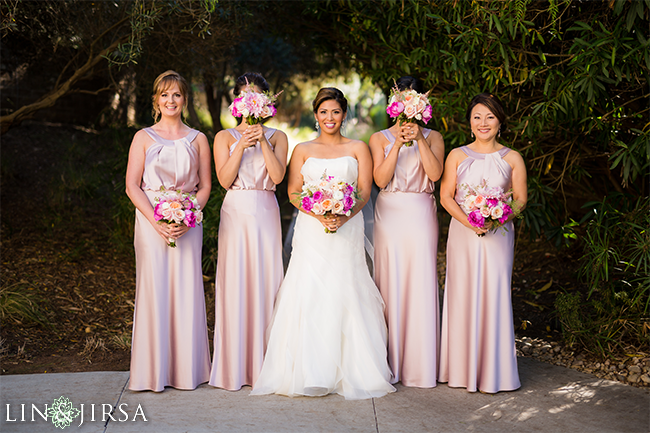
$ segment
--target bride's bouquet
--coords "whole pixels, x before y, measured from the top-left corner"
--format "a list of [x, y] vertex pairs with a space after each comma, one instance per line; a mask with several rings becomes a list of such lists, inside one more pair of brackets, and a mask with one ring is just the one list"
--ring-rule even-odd
[[[432, 108], [428, 99], [429, 92], [422, 94], [412, 89], [401, 91], [395, 85], [391, 90], [391, 94], [389, 99], [389, 103], [386, 111], [389, 116], [397, 121], [408, 123], [413, 123], [417, 120], [422, 121], [426, 124], [432, 119]], [[412, 141], [404, 145], [407, 146], [412, 146]]]
[[[326, 170], [319, 181], [315, 182], [305, 182], [299, 197], [300, 205], [305, 211], [314, 213], [316, 215], [343, 215], [350, 216], [352, 207], [353, 208], [359, 198], [358, 193], [354, 185], [333, 176], [328, 176]], [[336, 233], [336, 230], [332, 231], [326, 228], [325, 233]]]
[[[201, 223], [203, 219], [203, 214], [198, 203], [196, 196], [179, 190], [167, 190], [161, 186], [162, 194], [154, 199], [155, 204], [154, 209], [154, 217], [156, 221], [172, 224], [184, 224], [191, 228], [195, 227], [197, 223]], [[176, 247], [175, 239], [168, 238], [168, 246], [172, 247]]]
[[[500, 187], [492, 187], [488, 186], [487, 182], [484, 178], [477, 186], [471, 186], [465, 183], [459, 186], [466, 191], [464, 202], [460, 204], [461, 207], [468, 216], [468, 221], [472, 226], [480, 228], [485, 228], [489, 225], [491, 231], [495, 231], [506, 223], [511, 214], [519, 215], [519, 207], [512, 197], [512, 189], [506, 192]], [[480, 237], [486, 234], [478, 234]]]
[[277, 111], [274, 105], [278, 97], [282, 92], [274, 95], [269, 92], [260, 93], [251, 91], [246, 92], [242, 92], [238, 97], [234, 99], [229, 108], [234, 117], [243, 117], [249, 125], [261, 123], [266, 119], [275, 116]]

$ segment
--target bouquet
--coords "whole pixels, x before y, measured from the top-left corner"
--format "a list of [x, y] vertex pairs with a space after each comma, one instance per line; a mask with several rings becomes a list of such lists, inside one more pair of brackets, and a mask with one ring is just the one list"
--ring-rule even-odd
[[244, 117], [247, 123], [250, 125], [261, 123], [266, 119], [275, 116], [277, 111], [274, 105], [278, 97], [282, 92], [274, 95], [269, 92], [260, 93], [251, 91], [246, 92], [242, 92], [238, 97], [234, 99], [229, 108], [234, 117]]
[[[305, 211], [314, 213], [316, 215], [343, 215], [350, 216], [351, 210], [359, 199], [355, 186], [333, 176], [328, 176], [326, 170], [319, 181], [305, 183], [300, 194], [300, 205]], [[325, 233], [336, 233], [335, 232], [325, 228]]]
[[[463, 184], [459, 186], [467, 191], [463, 202], [460, 206], [468, 216], [468, 221], [473, 227], [484, 228], [489, 224], [492, 226], [491, 230], [495, 230], [504, 225], [510, 215], [519, 213], [517, 210], [517, 204], [512, 198], [512, 189], [506, 192], [500, 187], [489, 187], [485, 178], [478, 185], [473, 187], [467, 184]], [[482, 233], [477, 236], [483, 236], [486, 234]]]
[[[386, 110], [389, 116], [397, 121], [408, 123], [413, 123], [417, 120], [421, 120], [426, 124], [432, 119], [432, 108], [428, 99], [429, 92], [421, 94], [412, 89], [401, 91], [395, 86], [391, 89], [391, 93], [388, 106]], [[410, 147], [412, 143], [404, 144]]]
[[[184, 224], [191, 228], [195, 227], [197, 223], [201, 223], [203, 219], [203, 215], [195, 195], [184, 193], [179, 190], [167, 190], [161, 186], [162, 194], [154, 199], [155, 204], [154, 209], [154, 217], [156, 221], [161, 221], [170, 224]], [[175, 239], [169, 238], [169, 247], [176, 247]]]

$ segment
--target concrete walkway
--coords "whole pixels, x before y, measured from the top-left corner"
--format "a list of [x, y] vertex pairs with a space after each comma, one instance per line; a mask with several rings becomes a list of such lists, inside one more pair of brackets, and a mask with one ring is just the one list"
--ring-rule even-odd
[[[161, 393], [127, 391], [128, 372], [107, 372], [0, 376], [0, 386], [2, 407], [0, 425], [1, 432], [60, 432], [49, 416], [47, 421], [40, 415], [63, 397], [83, 413], [83, 425], [79, 413], [63, 431], [78, 432], [409, 432], [535, 432], [590, 433], [607, 432], [646, 433], [650, 431], [650, 391], [596, 378], [591, 375], [525, 358], [519, 358], [522, 387], [519, 391], [488, 395], [450, 388], [443, 384], [433, 389], [408, 388], [398, 385], [398, 392], [378, 399], [355, 401], [347, 401], [335, 395], [319, 398], [290, 398], [279, 396], [251, 397], [249, 386], [235, 393], [204, 385], [193, 391], [180, 391], [169, 388]], [[62, 409], [58, 413], [69, 416], [70, 409]], [[111, 412], [113, 420], [102, 412]]]

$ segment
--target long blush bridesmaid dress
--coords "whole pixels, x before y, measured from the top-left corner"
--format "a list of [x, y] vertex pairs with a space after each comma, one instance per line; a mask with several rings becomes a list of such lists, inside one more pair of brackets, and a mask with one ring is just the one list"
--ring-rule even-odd
[[[514, 390], [520, 387], [515, 348], [513, 317], [511, 299], [511, 281], [514, 253], [514, 227], [512, 222], [481, 237], [452, 217], [449, 229], [447, 248], [447, 270], [444, 296], [441, 343], [440, 382], [448, 382], [449, 387], [463, 387], [472, 392], [479, 390], [487, 393]], [[457, 176], [456, 203], [463, 203], [465, 194], [461, 184], [477, 185], [485, 178], [489, 186], [500, 186], [505, 192], [511, 188], [511, 167], [503, 158], [511, 149], [505, 148], [493, 153], [483, 154], [475, 152], [465, 146], [461, 150], [468, 156], [458, 165]]]
[[[276, 294], [282, 282], [283, 274], [281, 229], [279, 208], [274, 192], [276, 187], [268, 174], [260, 144], [244, 150], [237, 178], [227, 192], [222, 205], [218, 241], [218, 260], [216, 276], [216, 308], [213, 363], [209, 384], [229, 390], [238, 390], [245, 385], [253, 385], [261, 370], [266, 347], [265, 334], [271, 319]], [[230, 148], [231, 154], [242, 135], [235, 129], [227, 129], [237, 141]], [[269, 141], [276, 130], [264, 127], [264, 134]]]
[[[434, 193], [434, 184], [425, 173], [417, 143], [410, 147], [403, 146], [400, 150], [394, 176], [386, 187], [379, 194], [375, 205], [374, 254], [374, 277], [386, 305], [386, 315], [388, 326], [388, 359], [394, 376], [393, 383], [400, 381], [407, 386], [427, 388], [436, 387], [439, 349], [439, 301], [437, 275], [437, 259], [438, 225]], [[390, 143], [384, 150], [385, 157], [394, 145], [395, 137], [387, 129], [382, 133]], [[424, 136], [428, 136], [431, 131], [424, 128]]]
[[[209, 380], [210, 364], [206, 314], [201, 263], [202, 239], [202, 225], [198, 224], [177, 240], [175, 248], [169, 247], [140, 211], [136, 210], [134, 245], [136, 257], [136, 291], [129, 389], [163, 391], [165, 386], [190, 390]], [[155, 141], [146, 151], [145, 165], [141, 187], [153, 206], [155, 197], [160, 194], [160, 187], [191, 193], [195, 192], [199, 183], [198, 169], [199, 165], [198, 153], [191, 143], [199, 132], [193, 129], [186, 137], [176, 140], [167, 140], [157, 135], [152, 128], [145, 128], [146, 133]]]

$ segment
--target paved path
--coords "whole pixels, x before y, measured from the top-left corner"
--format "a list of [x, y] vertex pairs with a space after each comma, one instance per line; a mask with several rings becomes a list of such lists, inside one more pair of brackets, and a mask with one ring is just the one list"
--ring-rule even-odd
[[[650, 391], [596, 378], [591, 375], [525, 358], [519, 358], [522, 387], [519, 391], [488, 395], [450, 388], [443, 384], [433, 389], [408, 388], [398, 385], [398, 392], [378, 399], [349, 401], [335, 395], [319, 398], [290, 398], [279, 396], [251, 397], [249, 386], [235, 393], [204, 385], [193, 391], [180, 391], [168, 388], [162, 393], [127, 391], [128, 372], [106, 372], [0, 376], [1, 432], [157, 432], [460, 432], [533, 432], [590, 433], [607, 432], [646, 433], [650, 431]], [[63, 431], [38, 414], [61, 397], [69, 398], [74, 408], [83, 409], [83, 425], [79, 414]], [[102, 413], [115, 407], [112, 420]]]

